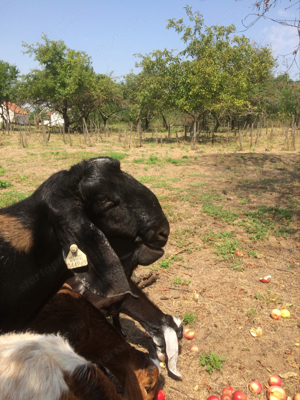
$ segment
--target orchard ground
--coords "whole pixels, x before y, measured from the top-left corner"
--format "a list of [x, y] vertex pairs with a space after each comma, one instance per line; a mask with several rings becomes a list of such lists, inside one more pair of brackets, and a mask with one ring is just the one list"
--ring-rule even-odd
[[[287, 150], [292, 147], [279, 133], [270, 141], [266, 135], [259, 137], [256, 145], [249, 147], [249, 136], [243, 138], [243, 151], [239, 151], [241, 145], [232, 137], [227, 145], [226, 137], [213, 143], [204, 137], [191, 148], [191, 143], [183, 138], [164, 140], [162, 144], [149, 134], [139, 148], [139, 138], [133, 138], [130, 146], [116, 135], [91, 138], [92, 146], [87, 146], [81, 136], [72, 136], [72, 147], [67, 136], [64, 144], [61, 135], [52, 135], [46, 147], [41, 134], [28, 134], [26, 138], [27, 147], [21, 147], [18, 132], [0, 136], [0, 207], [6, 206], [27, 196], [54, 172], [67, 168], [85, 158], [107, 155], [121, 159], [122, 168], [151, 189], [157, 196], [170, 222], [171, 232], [164, 257], [149, 267], [139, 267], [135, 274], [140, 275], [151, 271], [159, 275], [157, 281], [145, 289], [152, 301], [166, 313], [179, 316], [196, 332], [193, 341], [183, 338], [177, 367], [184, 378], [180, 382], [169, 377], [166, 368], [161, 372], [160, 387], [166, 394], [166, 399], [204, 399], [213, 394], [220, 396], [224, 387], [229, 385], [246, 393], [249, 399], [265, 399], [269, 375], [285, 376], [282, 385], [290, 397], [300, 391], [300, 348], [295, 345], [300, 341], [300, 144], [297, 130], [296, 150]], [[142, 350], [147, 350], [148, 341], [140, 325], [123, 315], [122, 324], [130, 342]], [[290, 310], [291, 318], [274, 320], [269, 316], [273, 308]], [[259, 396], [250, 392], [248, 386], [253, 379], [262, 383], [263, 391]], [[215, 354], [209, 373], [200, 362], [200, 356]], [[261, 337], [252, 337], [250, 329], [261, 327]], [[260, 283], [260, 277], [271, 275], [270, 283]], [[190, 348], [193, 343], [199, 347], [199, 353], [191, 353]]]

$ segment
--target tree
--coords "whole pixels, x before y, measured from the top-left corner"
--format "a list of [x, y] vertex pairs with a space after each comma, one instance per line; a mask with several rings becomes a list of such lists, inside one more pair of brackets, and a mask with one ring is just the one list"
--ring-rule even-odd
[[38, 61], [41, 68], [32, 70], [29, 74], [23, 76], [20, 91], [20, 98], [25, 102], [29, 102], [35, 106], [46, 106], [61, 113], [64, 120], [65, 129], [67, 132], [70, 125], [79, 121], [84, 117], [86, 118], [93, 108], [93, 90], [95, 83], [95, 74], [92, 67], [90, 58], [85, 52], [72, 50], [65, 45], [63, 41], [50, 41], [46, 35], [42, 36], [44, 43], [36, 43], [36, 45], [22, 44], [27, 49], [24, 53], [28, 54]]
[[[14, 101], [16, 94], [16, 90], [17, 80], [19, 73], [18, 68], [14, 65], [12, 65], [7, 62], [0, 60], [0, 113], [2, 117], [9, 125], [10, 123], [9, 117], [8, 102]], [[6, 111], [5, 114], [3, 108], [4, 106], [4, 101], [6, 106]]]
[[179, 56], [174, 56], [172, 51], [165, 49], [163, 51], [157, 50], [144, 56], [140, 54], [137, 55], [141, 58], [141, 61], [135, 65], [143, 70], [138, 74], [139, 88], [136, 94], [136, 100], [138, 107], [139, 118], [145, 121], [145, 128], [147, 129], [149, 120], [157, 115], [161, 115], [163, 119], [165, 127], [168, 128], [168, 123], [166, 119], [166, 113], [176, 109], [176, 98], [178, 90], [178, 84], [180, 76], [182, 72], [180, 60]]
[[182, 39], [187, 47], [180, 53], [182, 57], [182, 68], [183, 72], [178, 87], [177, 103], [179, 107], [193, 117], [195, 121], [207, 115], [212, 115], [216, 121], [215, 130], [217, 130], [222, 116], [229, 115], [251, 109], [250, 98], [256, 87], [270, 77], [275, 63], [270, 48], [252, 45], [245, 36], [232, 36], [236, 27], [232, 25], [226, 27], [217, 25], [209, 27], [205, 26], [201, 14], [192, 12], [191, 7], [185, 6], [186, 12], [193, 26], [186, 26], [182, 19], [169, 19], [167, 28], [174, 28], [178, 33], [182, 33]]
[[104, 122], [104, 126], [106, 126], [108, 119], [112, 116], [120, 112], [124, 107], [122, 89], [121, 85], [114, 81], [110, 76], [103, 74], [97, 74], [95, 83], [94, 88], [94, 110], [100, 114]]

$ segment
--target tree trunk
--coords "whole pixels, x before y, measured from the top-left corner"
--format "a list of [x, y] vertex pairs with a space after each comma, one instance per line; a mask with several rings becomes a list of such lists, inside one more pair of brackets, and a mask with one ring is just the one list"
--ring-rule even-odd
[[69, 118], [67, 112], [67, 102], [65, 99], [64, 103], [64, 107], [62, 108], [62, 112], [64, 121], [65, 133], [68, 133], [70, 123]]
[[215, 118], [216, 124], [214, 128], [214, 131], [212, 131], [216, 133], [221, 124], [220, 125], [220, 121], [218, 117], [217, 116], [213, 117]]
[[165, 114], [161, 114], [163, 119], [163, 126], [164, 128], [169, 129], [167, 122], [164, 115]]

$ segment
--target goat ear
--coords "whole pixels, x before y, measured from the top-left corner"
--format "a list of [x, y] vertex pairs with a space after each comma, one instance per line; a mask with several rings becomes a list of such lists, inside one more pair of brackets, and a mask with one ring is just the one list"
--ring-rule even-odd
[[180, 378], [182, 377], [178, 370], [177, 371], [178, 350], [178, 341], [176, 333], [174, 329], [170, 327], [165, 327], [163, 331], [166, 345], [166, 352], [168, 359], [168, 368], [171, 373], [176, 376]]
[[102, 297], [112, 297], [122, 295], [129, 293], [134, 297], [138, 297], [132, 293], [122, 265], [118, 257], [110, 245], [105, 235], [85, 216], [84, 212], [70, 202], [61, 207], [64, 213], [56, 208], [55, 211], [51, 210], [50, 216], [57, 236], [61, 245], [63, 257], [66, 262], [70, 249], [71, 245], [75, 244], [80, 251], [87, 257], [87, 267], [81, 268], [75, 268], [71, 270], [83, 284], [94, 293]]

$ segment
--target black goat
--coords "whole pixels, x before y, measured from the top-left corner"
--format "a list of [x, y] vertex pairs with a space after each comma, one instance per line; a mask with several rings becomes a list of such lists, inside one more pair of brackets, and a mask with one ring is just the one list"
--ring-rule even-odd
[[21, 329], [33, 319], [47, 302], [60, 288], [67, 279], [73, 276], [93, 293], [102, 297], [119, 299], [128, 296], [138, 297], [132, 291], [126, 276], [130, 276], [137, 264], [149, 265], [164, 254], [162, 247], [166, 244], [169, 233], [169, 224], [156, 197], [150, 190], [126, 173], [121, 171], [119, 161], [104, 156], [80, 162], [67, 171], [61, 171], [52, 175], [27, 199], [0, 210], [0, 331], [5, 332]]
[[107, 298], [102, 298], [94, 294], [78, 281], [74, 278], [70, 278], [67, 282], [72, 288], [80, 293], [106, 315], [112, 315], [114, 324], [118, 329], [122, 331], [119, 319], [119, 313], [121, 312], [129, 316], [141, 324], [152, 338], [157, 348], [157, 355], [160, 360], [165, 361], [165, 354], [167, 355], [168, 361], [168, 368], [171, 373], [180, 378], [181, 376], [177, 369], [178, 349], [178, 340], [181, 340], [183, 335], [183, 328], [180, 319], [164, 313], [153, 303], [149, 299], [130, 278], [129, 283], [132, 293], [138, 296], [138, 298], [127, 295], [127, 296], [114, 299], [114, 302]]

